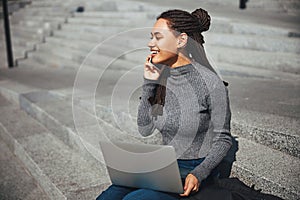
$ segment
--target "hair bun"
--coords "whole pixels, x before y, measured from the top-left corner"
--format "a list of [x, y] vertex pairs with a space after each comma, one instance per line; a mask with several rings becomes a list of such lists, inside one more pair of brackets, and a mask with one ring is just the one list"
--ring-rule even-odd
[[210, 24], [211, 19], [207, 11], [201, 8], [200, 8], [198, 9], [197, 9], [191, 13], [192, 15], [198, 19], [200, 26], [200, 31], [203, 32], [209, 30]]

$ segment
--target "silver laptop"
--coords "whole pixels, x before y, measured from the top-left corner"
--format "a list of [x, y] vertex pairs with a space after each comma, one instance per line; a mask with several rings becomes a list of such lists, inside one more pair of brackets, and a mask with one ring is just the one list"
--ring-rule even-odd
[[174, 147], [170, 146], [143, 144], [100, 142], [101, 148], [107, 168], [110, 178], [113, 184], [123, 186], [156, 190], [160, 191], [176, 193], [183, 193], [183, 188], [175, 153]]

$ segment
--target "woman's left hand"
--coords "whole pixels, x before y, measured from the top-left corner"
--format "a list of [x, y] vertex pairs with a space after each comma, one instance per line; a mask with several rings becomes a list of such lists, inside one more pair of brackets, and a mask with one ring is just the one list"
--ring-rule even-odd
[[198, 192], [200, 184], [197, 178], [192, 174], [188, 174], [185, 180], [184, 191], [184, 193], [179, 195], [182, 196], [189, 196], [192, 191], [194, 192]]

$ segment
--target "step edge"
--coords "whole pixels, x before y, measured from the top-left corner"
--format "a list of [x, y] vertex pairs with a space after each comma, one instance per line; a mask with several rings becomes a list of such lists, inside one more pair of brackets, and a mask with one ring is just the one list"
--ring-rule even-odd
[[67, 199], [63, 194], [51, 181], [42, 171], [39, 167], [32, 159], [27, 153], [20, 143], [14, 138], [2, 124], [0, 121], [0, 128], [4, 130], [0, 132], [0, 137], [3, 138], [5, 142], [8, 146], [11, 151], [24, 165], [34, 179], [35, 179], [42, 189], [51, 200], [67, 200]]

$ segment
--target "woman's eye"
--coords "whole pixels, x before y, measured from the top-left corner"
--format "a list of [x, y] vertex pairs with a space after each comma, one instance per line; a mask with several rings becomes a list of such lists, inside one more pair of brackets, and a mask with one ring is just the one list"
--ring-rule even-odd
[[150, 36], [150, 40], [153, 40], [154, 37], [156, 40], [159, 40], [163, 38], [162, 36]]

